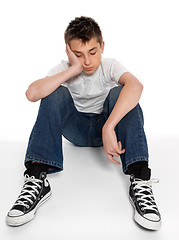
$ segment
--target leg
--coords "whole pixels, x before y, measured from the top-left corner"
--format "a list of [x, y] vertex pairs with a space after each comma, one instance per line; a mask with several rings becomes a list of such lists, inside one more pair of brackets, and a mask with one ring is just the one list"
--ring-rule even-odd
[[25, 165], [28, 168], [33, 160], [43, 164], [48, 165], [48, 173], [51, 173], [63, 170], [62, 136], [63, 134], [65, 137], [76, 145], [85, 146], [87, 145], [87, 138], [89, 126], [88, 125], [88, 119], [84, 118], [82, 113], [78, 112], [75, 107], [73, 100], [69, 91], [66, 87], [60, 86], [57, 90], [42, 100], [40, 106], [36, 122], [31, 133], [27, 150], [26, 154]]
[[[148, 150], [146, 138], [143, 127], [143, 115], [139, 104], [127, 114], [123, 118], [117, 125], [115, 129], [118, 141], [122, 141], [122, 146], [126, 149], [125, 153], [121, 155], [123, 170], [125, 174], [132, 174], [130, 179], [131, 183], [129, 193], [129, 197], [135, 211], [134, 216], [135, 221], [140, 225], [145, 228], [153, 230], [158, 230], [161, 225], [161, 217], [156, 204], [155, 201], [152, 190], [152, 180], [150, 180], [150, 170], [148, 167]], [[114, 87], [110, 92], [104, 104], [104, 113], [107, 118], [110, 114], [117, 100], [119, 95], [122, 88], [120, 87]]]
[[[116, 134], [118, 141], [121, 141], [122, 143], [123, 148], [125, 148], [126, 152], [120, 156], [121, 158], [124, 173], [128, 175], [128, 171], [129, 165], [130, 165], [137, 162], [144, 162], [148, 163], [148, 148], [145, 134], [143, 126], [143, 116], [142, 111], [139, 105], [139, 103], [137, 106], [128, 113], [123, 118], [117, 125], [115, 129]], [[117, 100], [119, 95], [122, 88], [123, 87], [116, 87], [112, 89], [111, 89], [105, 101], [104, 106], [104, 111], [103, 111], [106, 119], [107, 119], [111, 112]]]
[[45, 98], [41, 100], [41, 102], [38, 114], [37, 119], [31, 133], [25, 159], [25, 165], [28, 169], [30, 162], [34, 161], [51, 166], [48, 171], [50, 173], [64, 169], [63, 168], [63, 164], [62, 143], [62, 127], [66, 118], [67, 120], [71, 114], [71, 110], [69, 106], [73, 104], [69, 96], [69, 94], [65, 87], [60, 87], [51, 94]]
[[[19, 226], [28, 222], [33, 219], [38, 208], [41, 204], [48, 200], [51, 195], [51, 190], [50, 185], [46, 177], [46, 172], [50, 173], [62, 170], [63, 168], [62, 139], [62, 134], [76, 145], [84, 146], [88, 146], [89, 124], [89, 119], [84, 116], [76, 110], [71, 96], [67, 88], [61, 86], [54, 92], [46, 98], [42, 99], [38, 114], [37, 120], [32, 131], [29, 141], [25, 162], [27, 169], [24, 174], [25, 178], [24, 184], [21, 192], [13, 206], [7, 215], [6, 220], [7, 224], [11, 226]], [[36, 161], [39, 163], [32, 163], [32, 161]]]

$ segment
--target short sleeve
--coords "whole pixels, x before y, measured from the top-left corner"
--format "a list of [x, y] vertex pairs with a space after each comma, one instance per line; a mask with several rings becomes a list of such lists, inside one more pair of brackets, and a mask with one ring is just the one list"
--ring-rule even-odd
[[[57, 65], [49, 71], [47, 75], [45, 76], [52, 76], [59, 73], [64, 71], [68, 69], [70, 67], [69, 63], [63, 60], [62, 62], [61, 60], [61, 63]], [[68, 87], [69, 80], [65, 82], [61, 85]]]
[[120, 78], [125, 72], [129, 72], [121, 63], [114, 59], [113, 59], [111, 63], [110, 72], [111, 79], [116, 82], [116, 84], [120, 85], [119, 84], [118, 82]]
[[48, 73], [47, 76], [52, 76], [59, 73], [64, 71], [68, 69], [69, 67], [69, 63], [63, 60], [62, 62], [61, 60], [61, 63], [52, 68]]

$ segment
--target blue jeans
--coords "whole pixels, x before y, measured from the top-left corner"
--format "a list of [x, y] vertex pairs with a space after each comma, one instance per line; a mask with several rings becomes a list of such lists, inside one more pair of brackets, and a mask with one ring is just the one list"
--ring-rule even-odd
[[[70, 93], [66, 87], [61, 86], [48, 96], [42, 99], [39, 109], [37, 119], [31, 133], [26, 154], [25, 162], [25, 166], [28, 167], [28, 163], [32, 161], [37, 161], [41, 163], [49, 165], [48, 173], [54, 173], [63, 170], [62, 134], [67, 140], [80, 147], [98, 147], [103, 145], [102, 138], [102, 128], [109, 116], [119, 96], [122, 87], [118, 86], [111, 89], [103, 105], [103, 110], [101, 114], [89, 113], [84, 113], [77, 111]], [[122, 163], [123, 171], [126, 174], [129, 165], [135, 162], [142, 161], [148, 161], [148, 150], [146, 138], [143, 127], [143, 114], [139, 103], [137, 106], [124, 116], [122, 120], [118, 123], [115, 129], [117, 140], [122, 142], [122, 147], [126, 149], [125, 153], [120, 155]]]

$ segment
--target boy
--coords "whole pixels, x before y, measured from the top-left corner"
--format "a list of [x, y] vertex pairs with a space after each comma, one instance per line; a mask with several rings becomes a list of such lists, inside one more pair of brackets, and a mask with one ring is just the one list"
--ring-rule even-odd
[[153, 195], [150, 177], [151, 172], [148, 166], [148, 152], [147, 143], [143, 127], [143, 116], [142, 111], [138, 103], [142, 92], [143, 87], [139, 80], [125, 69], [116, 59], [102, 58], [102, 54], [104, 50], [104, 44], [101, 31], [94, 19], [86, 17], [79, 17], [70, 22], [65, 32], [66, 53], [68, 57], [68, 61], [63, 61], [49, 72], [47, 76], [32, 83], [26, 91], [27, 100], [34, 102], [41, 99], [41, 102], [36, 122], [31, 133], [25, 159], [25, 165], [27, 169], [24, 174], [25, 180], [22, 190], [17, 200], [12, 208], [8, 213], [6, 221], [8, 225], [15, 226], [19, 226], [32, 220], [38, 207], [51, 196], [50, 184], [46, 178], [47, 173], [53, 173], [63, 170], [62, 135], [71, 142], [76, 145], [81, 147], [88, 146], [97, 147], [103, 145], [105, 153], [110, 161], [115, 164], [120, 164], [114, 157], [120, 156], [124, 173], [129, 174], [131, 183], [129, 193], [129, 197], [135, 211], [134, 218], [136, 222], [147, 229], [158, 230], [161, 224], [161, 218]]

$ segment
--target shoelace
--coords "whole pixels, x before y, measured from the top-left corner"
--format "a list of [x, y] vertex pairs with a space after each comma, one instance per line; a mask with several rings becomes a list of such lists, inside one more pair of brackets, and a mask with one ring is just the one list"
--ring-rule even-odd
[[135, 190], [136, 189], [138, 190], [136, 194], [135, 192], [135, 195], [137, 199], [138, 202], [139, 200], [139, 205], [142, 207], [141, 210], [151, 210], [157, 212], [155, 211], [159, 212], [158, 211], [154, 198], [152, 190], [152, 185], [153, 183], [157, 183], [160, 181], [157, 179], [152, 179], [147, 181], [139, 180], [135, 179], [133, 183], [131, 183], [135, 185], [133, 189]]
[[13, 205], [21, 205], [27, 207], [25, 208], [29, 208], [28, 202], [30, 202], [32, 204], [33, 202], [31, 198], [33, 197], [34, 199], [35, 201], [37, 197], [36, 197], [35, 193], [39, 194], [39, 190], [38, 192], [37, 188], [41, 188], [41, 185], [38, 184], [42, 182], [42, 180], [37, 179], [33, 176], [30, 177], [27, 173], [25, 176], [25, 182], [22, 190], [15, 204]]

